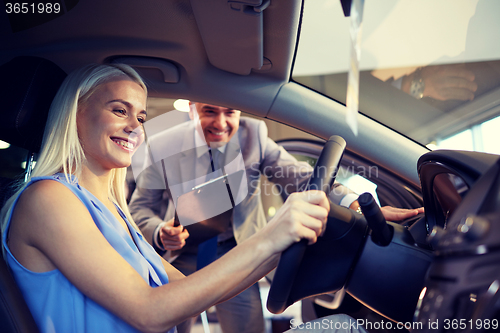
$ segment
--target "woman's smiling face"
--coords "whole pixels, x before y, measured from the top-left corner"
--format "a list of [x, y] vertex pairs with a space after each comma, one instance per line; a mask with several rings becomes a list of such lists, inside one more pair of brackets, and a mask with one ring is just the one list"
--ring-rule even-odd
[[83, 103], [79, 106], [77, 117], [78, 134], [87, 160], [87, 166], [91, 168], [100, 168], [107, 170], [129, 166], [131, 162], [131, 155], [144, 140], [144, 133], [142, 124], [146, 119], [146, 94], [142, 87], [133, 81], [126, 78], [120, 78], [104, 83], [98, 86], [93, 94]]

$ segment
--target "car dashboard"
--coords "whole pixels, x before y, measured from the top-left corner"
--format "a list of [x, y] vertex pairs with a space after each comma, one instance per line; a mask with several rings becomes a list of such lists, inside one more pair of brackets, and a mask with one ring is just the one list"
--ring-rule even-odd
[[278, 313], [294, 302], [311, 296], [343, 290], [370, 309], [397, 323], [412, 323], [413, 331], [431, 332], [437, 329], [441, 332], [452, 331], [462, 323], [463, 332], [498, 327], [498, 264], [498, 243], [500, 227], [496, 225], [499, 215], [497, 207], [500, 203], [500, 161], [497, 155], [460, 151], [439, 150], [427, 153], [419, 159], [418, 170], [422, 185], [425, 213], [402, 223], [386, 223], [391, 232], [390, 240], [383, 245], [377, 238], [376, 230], [370, 222], [370, 216], [357, 214], [343, 207], [332, 204], [326, 232], [315, 244], [307, 247], [295, 275], [289, 275], [294, 280], [288, 299], [279, 301], [279, 297], [275, 299], [271, 290], [268, 309]]

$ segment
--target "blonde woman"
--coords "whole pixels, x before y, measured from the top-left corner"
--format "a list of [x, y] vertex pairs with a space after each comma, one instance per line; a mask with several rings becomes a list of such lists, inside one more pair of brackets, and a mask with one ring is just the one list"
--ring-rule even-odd
[[146, 87], [135, 71], [125, 65], [91, 65], [69, 75], [58, 92], [51, 108], [38, 161], [31, 178], [7, 203], [2, 213], [2, 241], [5, 258], [41, 331], [46, 332], [173, 332], [176, 324], [203, 311], [213, 305], [232, 297], [257, 281], [275, 267], [279, 253], [302, 237], [313, 243], [324, 228], [329, 206], [325, 194], [317, 191], [293, 194], [266, 227], [213, 263], [186, 278], [157, 254], [143, 238], [131, 218], [126, 205], [123, 190], [126, 168], [131, 163], [131, 155], [143, 141], [142, 123], [146, 120]]

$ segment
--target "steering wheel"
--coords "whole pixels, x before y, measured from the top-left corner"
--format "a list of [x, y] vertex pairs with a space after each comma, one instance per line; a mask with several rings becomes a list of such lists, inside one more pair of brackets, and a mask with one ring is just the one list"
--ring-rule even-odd
[[[307, 246], [307, 240], [304, 239], [299, 242], [293, 244], [283, 252], [280, 259], [271, 285], [267, 303], [267, 307], [269, 311], [275, 314], [282, 313], [291, 303], [288, 299], [296, 276]], [[323, 148], [308, 184], [306, 190], [311, 190], [316, 189], [323, 190], [328, 195], [331, 189], [337, 173], [339, 164], [344, 152], [346, 146], [346, 142], [342, 137], [334, 135], [330, 137]]]

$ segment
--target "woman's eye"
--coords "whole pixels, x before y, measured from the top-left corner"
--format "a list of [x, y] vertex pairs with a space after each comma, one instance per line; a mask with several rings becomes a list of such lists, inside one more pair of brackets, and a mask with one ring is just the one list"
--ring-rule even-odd
[[138, 120], [141, 124], [145, 123], [146, 119], [144, 118], [138, 118]]
[[122, 114], [124, 114], [127, 112], [125, 110], [121, 109], [115, 109], [114, 112]]

